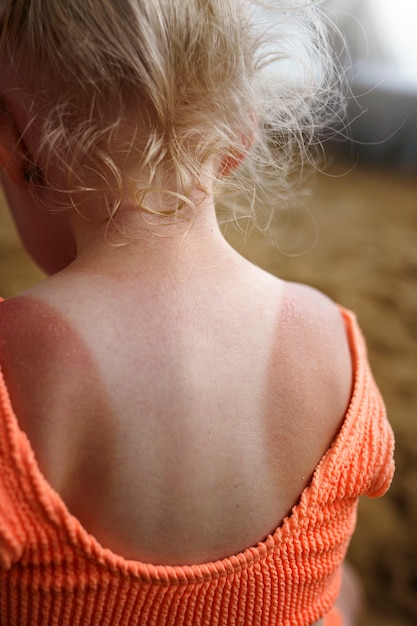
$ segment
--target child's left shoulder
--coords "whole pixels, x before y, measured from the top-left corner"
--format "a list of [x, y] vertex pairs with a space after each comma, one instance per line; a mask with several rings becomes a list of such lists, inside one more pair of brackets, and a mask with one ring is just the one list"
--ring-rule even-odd
[[326, 338], [335, 340], [342, 344], [347, 342], [345, 323], [339, 306], [329, 297], [322, 292], [315, 288], [304, 284], [288, 282], [287, 285], [285, 303], [287, 314], [293, 317], [303, 328], [307, 333], [309, 332], [319, 340]]
[[338, 305], [323, 293], [314, 288], [302, 284], [288, 283], [283, 306], [283, 315], [290, 333], [293, 337], [293, 343], [301, 361], [300, 367], [305, 367], [308, 371], [308, 378], [313, 384], [313, 388], [317, 391], [321, 390], [323, 398], [327, 398], [329, 405], [334, 404], [335, 413], [344, 411], [350, 399], [352, 384], [352, 364], [351, 349], [344, 319]]

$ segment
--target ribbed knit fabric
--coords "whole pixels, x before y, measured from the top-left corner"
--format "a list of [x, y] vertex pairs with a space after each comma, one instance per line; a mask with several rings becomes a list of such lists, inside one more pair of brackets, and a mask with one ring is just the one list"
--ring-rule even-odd
[[381, 398], [369, 369], [364, 342], [353, 315], [342, 309], [350, 342], [354, 371], [354, 383], [351, 401], [342, 427], [336, 439], [317, 467], [311, 482], [301, 494], [299, 502], [277, 530], [262, 543], [241, 553], [219, 561], [202, 565], [166, 567], [125, 560], [99, 544], [70, 513], [61, 499], [41, 474], [27, 438], [19, 428], [3, 379], [0, 383], [0, 626], [305, 626], [326, 615], [325, 626], [341, 626], [340, 616], [332, 608], [338, 595], [342, 563], [355, 525], [357, 501], [359, 495], [380, 496], [388, 489], [393, 473], [393, 438]]

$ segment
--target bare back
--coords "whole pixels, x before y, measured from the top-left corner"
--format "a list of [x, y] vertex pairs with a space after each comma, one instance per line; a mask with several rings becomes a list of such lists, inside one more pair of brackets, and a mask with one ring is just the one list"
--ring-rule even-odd
[[239, 279], [226, 271], [221, 281], [212, 280], [201, 292], [185, 282], [156, 287], [140, 281], [134, 291], [132, 285], [86, 278], [86, 284], [55, 280], [52, 291], [42, 286], [31, 293], [0, 305], [0, 357], [18, 419], [30, 438], [42, 471], [86, 529], [103, 544], [126, 557], [158, 564], [200, 563], [228, 556], [262, 540], [280, 524], [310, 480], [312, 472], [339, 429], [349, 399], [351, 384], [351, 363], [342, 320], [335, 306], [319, 293], [308, 288], [283, 283], [249, 264]]

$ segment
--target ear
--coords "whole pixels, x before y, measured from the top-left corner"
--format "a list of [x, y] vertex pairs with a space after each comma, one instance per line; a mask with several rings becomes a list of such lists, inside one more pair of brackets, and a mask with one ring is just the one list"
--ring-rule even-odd
[[230, 174], [238, 168], [240, 164], [245, 160], [246, 153], [242, 151], [233, 150], [229, 155], [222, 158], [220, 166], [220, 177], [226, 176]]
[[238, 147], [231, 150], [229, 154], [221, 159], [219, 171], [220, 176], [227, 176], [238, 168], [245, 159], [255, 140], [255, 134], [258, 121], [255, 112], [251, 111], [250, 110], [249, 115], [250, 124], [251, 128], [245, 133], [242, 131], [238, 133], [237, 138], [238, 139], [237, 143]]
[[5, 173], [18, 187], [25, 188], [28, 186], [28, 177], [26, 173], [29, 161], [26, 157], [24, 143], [21, 141], [19, 132], [14, 122], [11, 112], [4, 108], [0, 105], [0, 172]]

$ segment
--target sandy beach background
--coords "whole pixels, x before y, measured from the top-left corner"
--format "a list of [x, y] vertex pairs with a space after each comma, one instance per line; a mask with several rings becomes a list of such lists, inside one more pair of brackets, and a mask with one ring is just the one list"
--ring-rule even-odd
[[[396, 456], [397, 472], [390, 493], [381, 500], [362, 499], [358, 527], [350, 551], [350, 559], [362, 579], [366, 593], [366, 605], [361, 626], [412, 626], [417, 624], [417, 287], [417, 181], [410, 176], [388, 169], [373, 169], [336, 161], [326, 174], [317, 174], [309, 183], [310, 193], [303, 198], [302, 207], [294, 207], [282, 223], [275, 244], [268, 243], [262, 235], [254, 233], [245, 241], [233, 231], [227, 233], [228, 238], [244, 255], [268, 270], [287, 279], [305, 282], [317, 287], [342, 304], [356, 312], [368, 343], [370, 361], [385, 399], [397, 442]], [[3, 203], [0, 199], [0, 292], [5, 298], [16, 294], [43, 277], [22, 250]]]

